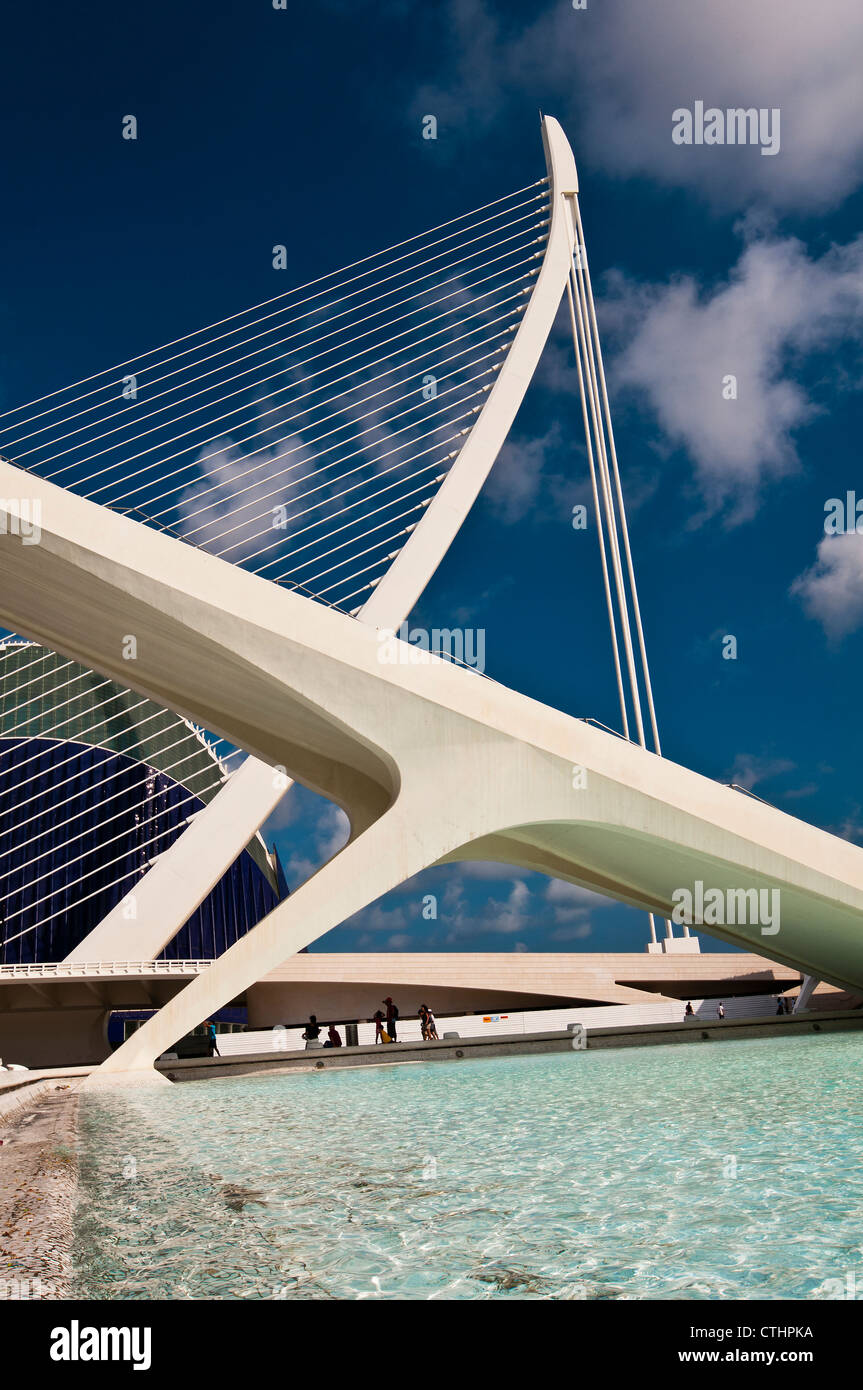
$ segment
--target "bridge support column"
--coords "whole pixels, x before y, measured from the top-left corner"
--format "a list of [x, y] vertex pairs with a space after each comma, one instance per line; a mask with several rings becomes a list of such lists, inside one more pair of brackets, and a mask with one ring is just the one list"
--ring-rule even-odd
[[[89, 1084], [102, 1086], [108, 1078], [150, 1072], [157, 1057], [224, 1004], [225, 1000], [242, 992], [298, 951], [456, 847], [453, 834], [454, 818], [440, 804], [429, 804], [429, 798], [406, 798], [403, 791], [397, 804], [347, 846], [133, 1034], [105, 1062]], [[464, 838], [463, 826], [459, 826], [457, 842]]]

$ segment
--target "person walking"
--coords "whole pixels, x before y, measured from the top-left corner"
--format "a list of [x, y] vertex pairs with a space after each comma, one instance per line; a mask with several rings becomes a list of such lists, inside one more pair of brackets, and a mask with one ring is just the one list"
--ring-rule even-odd
[[423, 1005], [426, 1015], [426, 1030], [427, 1040], [439, 1040], [435, 1018], [429, 1006]]
[[383, 1043], [383, 1030], [384, 1014], [379, 1008], [374, 1015], [373, 1020], [375, 1024], [375, 1043]]
[[397, 1042], [397, 1037], [396, 1026], [399, 1015], [399, 1011], [391, 996], [387, 996], [383, 1001], [386, 1006], [386, 1031], [391, 1042]]
[[208, 1040], [211, 1056], [221, 1056], [217, 1044], [217, 1038], [215, 1025], [212, 1020], [207, 1020], [206, 1025], [206, 1035]]
[[725, 1010], [724, 1005], [720, 1000], [717, 1010], [717, 1016], [720, 1021], [725, 1019]]
[[419, 1007], [418, 1013], [420, 1021], [422, 1040], [427, 1040], [428, 1036], [428, 1028], [427, 1024], [428, 1012], [426, 1007], [424, 1004]]

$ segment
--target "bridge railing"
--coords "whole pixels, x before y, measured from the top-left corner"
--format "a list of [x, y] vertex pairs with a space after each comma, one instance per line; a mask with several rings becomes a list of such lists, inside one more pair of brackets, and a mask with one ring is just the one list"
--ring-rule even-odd
[[91, 976], [143, 975], [158, 976], [199, 973], [213, 964], [213, 960], [167, 960], [161, 961], [147, 960], [127, 961], [63, 962], [29, 963], [0, 965], [0, 979], [14, 977], [54, 977], [59, 978]]

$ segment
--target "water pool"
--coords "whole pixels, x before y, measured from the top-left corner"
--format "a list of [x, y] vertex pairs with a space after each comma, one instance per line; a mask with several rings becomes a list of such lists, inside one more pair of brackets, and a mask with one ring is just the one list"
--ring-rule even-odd
[[849, 1034], [398, 1066], [193, 1083], [125, 1096], [81, 1096], [81, 1188], [76, 1220], [74, 1296], [85, 1298], [670, 1298], [808, 1298], [852, 1271], [863, 1288], [863, 1034]]

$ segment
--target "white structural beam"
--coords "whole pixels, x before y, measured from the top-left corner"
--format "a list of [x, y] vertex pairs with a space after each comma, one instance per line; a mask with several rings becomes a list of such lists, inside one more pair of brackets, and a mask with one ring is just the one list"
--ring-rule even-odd
[[818, 978], [813, 975], [806, 974], [803, 978], [801, 986], [793, 1010], [794, 1013], [805, 1011], [809, 1006], [810, 999], [815, 989], [820, 982]]
[[[481, 411], [453, 467], [409, 539], [362, 608], [359, 620], [375, 628], [394, 629], [407, 617], [441, 561], [475, 501], [512, 426], [555, 319], [571, 270], [574, 230], [571, 203], [579, 188], [573, 153], [558, 121], [547, 116], [542, 124], [550, 203], [548, 240], [541, 268], [513, 341]], [[267, 763], [250, 757], [169, 849], [161, 855], [131, 893], [109, 913], [69, 955], [68, 960], [110, 959], [128, 955], [155, 957], [177, 933], [279, 803], [290, 783]]]

